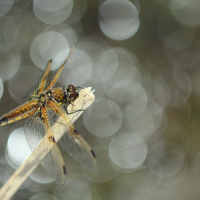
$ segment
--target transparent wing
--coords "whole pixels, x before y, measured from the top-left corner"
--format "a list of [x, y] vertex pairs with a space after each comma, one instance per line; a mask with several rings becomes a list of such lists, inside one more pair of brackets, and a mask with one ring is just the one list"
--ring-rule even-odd
[[96, 164], [96, 157], [93, 151], [86, 141], [79, 135], [78, 135], [76, 131], [76, 134], [70, 134], [66, 127], [66, 131], [62, 138], [59, 141], [59, 142], [64, 150], [77, 162], [81, 165], [89, 169], [94, 169]]
[[71, 50], [68, 56], [60, 67], [56, 70], [51, 78], [49, 84], [48, 82], [46, 89], [45, 87], [45, 91], [49, 90], [50, 89], [54, 86], [58, 79], [67, 61], [73, 52], [76, 47], [76, 44]]
[[[80, 136], [71, 123], [69, 125], [69, 120], [67, 115], [61, 107], [57, 108], [60, 109], [62, 113], [62, 115], [58, 114], [58, 110], [47, 109], [50, 120], [51, 126], [55, 123], [56, 127], [56, 131], [63, 131], [65, 132], [58, 142], [67, 153], [77, 162], [81, 165], [89, 169], [93, 169], [95, 167], [96, 163], [96, 157], [93, 151], [87, 142]], [[68, 121], [66, 119], [67, 117]], [[56, 123], [54, 122], [57, 121]]]
[[33, 151], [41, 141], [45, 135], [46, 135], [47, 131], [44, 124], [38, 116], [37, 118], [37, 113], [28, 118], [24, 126], [24, 131], [26, 139], [31, 150]]
[[48, 173], [54, 180], [57, 184], [62, 185], [65, 183], [66, 179], [66, 169], [64, 161], [62, 157], [59, 149], [57, 143], [50, 151], [46, 156], [42, 162], [41, 163], [44, 168]]
[[[46, 147], [49, 152], [46, 156], [41, 163], [44, 168], [48, 173], [55, 181], [56, 183], [61, 185], [65, 183], [66, 177], [66, 169], [65, 164], [59, 149], [55, 140], [54, 143], [53, 140], [49, 139], [50, 131], [48, 125], [43, 122], [36, 114], [36, 115], [29, 117], [26, 122], [24, 128], [25, 135], [30, 148], [33, 151], [35, 149], [42, 139], [44, 139], [44, 147], [45, 149]], [[53, 142], [53, 148], [51, 148], [52, 144], [49, 143]]]
[[52, 75], [48, 81], [45, 88], [44, 87], [44, 91], [48, 91], [47, 90], [52, 88], [55, 84], [57, 81], [55, 77], [57, 77], [57, 79], [58, 79], [61, 72], [61, 69], [59, 68], [55, 70], [52, 72]]
[[36, 98], [39, 94], [40, 92], [41, 94], [40, 90], [43, 90], [45, 86], [47, 78], [48, 75], [51, 67], [52, 61], [52, 59], [50, 59], [47, 63], [47, 64], [43, 72], [40, 76], [36, 83], [28, 89], [28, 90], [22, 98], [22, 102], [30, 101], [31, 100], [36, 99]]

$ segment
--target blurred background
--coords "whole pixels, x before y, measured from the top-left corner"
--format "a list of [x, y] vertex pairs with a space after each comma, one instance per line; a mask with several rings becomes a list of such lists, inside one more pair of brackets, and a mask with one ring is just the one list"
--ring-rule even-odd
[[[97, 166], [93, 172], [76, 163], [66, 152], [62, 151], [67, 167], [67, 182], [62, 186], [58, 186], [40, 166], [36, 169], [16, 193], [13, 199], [84, 200], [153, 200], [157, 199], [168, 200], [200, 199], [200, 88], [200, 1], [194, 0], [142, 0], [109, 0], [105, 1], [79, 0], [0, 0], [0, 115], [4, 114], [21, 104], [21, 99], [30, 86], [34, 84], [42, 72], [48, 60], [53, 59], [52, 71], [57, 69], [66, 58], [71, 48], [78, 42], [77, 47], [68, 61], [56, 85], [64, 88], [69, 84], [93, 88], [96, 100], [83, 114], [75, 124], [77, 130], [92, 147], [97, 157]], [[31, 154], [24, 135], [23, 127], [26, 120], [22, 120], [0, 128], [0, 182], [2, 186], [26, 158]]]

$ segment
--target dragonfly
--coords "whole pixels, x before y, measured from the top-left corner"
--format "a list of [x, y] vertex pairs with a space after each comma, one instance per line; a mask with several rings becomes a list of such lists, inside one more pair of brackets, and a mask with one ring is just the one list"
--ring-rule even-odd
[[[66, 182], [66, 168], [64, 160], [59, 149], [58, 144], [78, 163], [83, 166], [90, 169], [94, 169], [96, 162], [96, 157], [94, 152], [89, 145], [79, 134], [69, 119], [66, 110], [66, 106], [73, 103], [79, 96], [79, 88], [72, 85], [67, 86], [64, 91], [60, 88], [53, 88], [59, 77], [66, 63], [76, 46], [74, 46], [71, 50], [68, 56], [61, 66], [56, 70], [48, 83], [47, 84], [47, 79], [52, 63], [52, 58], [48, 61], [42, 74], [37, 81], [26, 93], [22, 99], [25, 103], [15, 109], [4, 115], [0, 119], [0, 125], [3, 126], [17, 121], [22, 119], [27, 118], [24, 127], [24, 132], [29, 146], [32, 152], [44, 137], [46, 140], [45, 145], [50, 146], [53, 142], [53, 147], [45, 157], [41, 163], [44, 168], [57, 184], [62, 185]], [[59, 118], [64, 126], [64, 135], [56, 142], [52, 128], [58, 118]]]

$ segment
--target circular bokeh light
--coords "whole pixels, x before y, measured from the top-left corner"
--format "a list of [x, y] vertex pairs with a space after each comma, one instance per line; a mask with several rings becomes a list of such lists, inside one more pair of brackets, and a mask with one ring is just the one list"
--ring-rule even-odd
[[137, 31], [139, 27], [140, 22], [138, 17], [138, 13], [137, 9], [132, 2], [128, 1], [114, 0], [110, 0], [106, 1], [100, 6], [99, 11], [99, 25], [103, 33], [110, 38], [116, 40], [124, 40], [129, 38], [133, 36]]
[[84, 113], [83, 118], [83, 122], [88, 131], [94, 135], [100, 137], [107, 137], [112, 135], [117, 132], [120, 127], [122, 123], [123, 116], [120, 108], [115, 102], [109, 99], [97, 99], [92, 105], [92, 106], [87, 109]]
[[146, 158], [148, 151], [148, 150], [147, 146], [145, 142], [138, 134], [134, 133], [125, 133], [121, 135], [113, 139], [114, 140], [110, 143], [109, 150], [109, 156], [111, 160], [117, 167], [128, 170], [137, 168], [142, 165], [142, 164]]

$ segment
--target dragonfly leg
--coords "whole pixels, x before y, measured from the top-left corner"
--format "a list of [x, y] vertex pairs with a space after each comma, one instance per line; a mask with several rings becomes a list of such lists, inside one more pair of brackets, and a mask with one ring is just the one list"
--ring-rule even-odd
[[[86, 110], [79, 109], [81, 110], [77, 110], [73, 112], [69, 113], [67, 109], [67, 105], [63, 104], [63, 106], [65, 110], [65, 111], [68, 115], [76, 113], [77, 112], [84, 111]], [[70, 103], [68, 104], [72, 104], [72, 105], [74, 104]]]
[[79, 89], [84, 89], [86, 87], [80, 86], [76, 86], [77, 89], [81, 88]]
[[81, 110], [77, 110], [73, 112], [69, 113], [67, 113], [68, 115], [76, 113], [77, 112], [84, 111], [86, 110], [83, 110], [79, 109]]
[[73, 112], [69, 113], [67, 109], [67, 106], [70, 104], [74, 106], [74, 104], [70, 103], [63, 103], [63, 107], [64, 107], [66, 113], [69, 115], [76, 113], [77, 112], [84, 111], [86, 110], [79, 109], [81, 110], [77, 110]]

